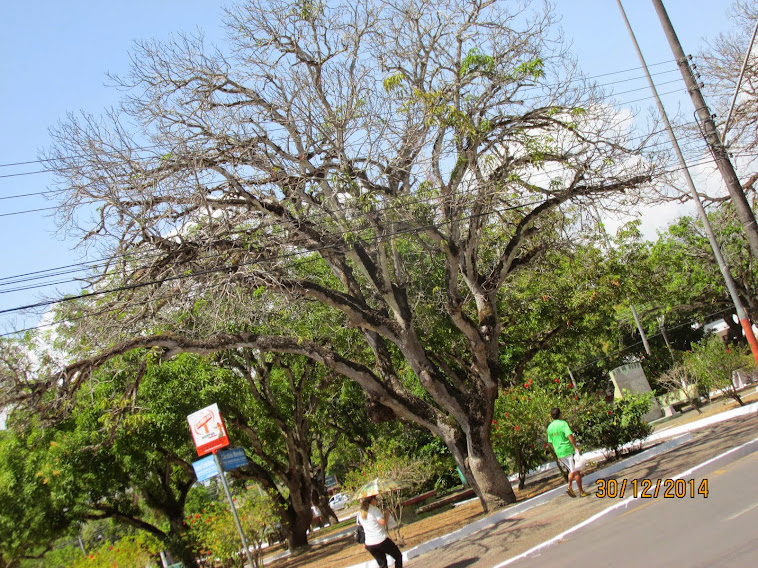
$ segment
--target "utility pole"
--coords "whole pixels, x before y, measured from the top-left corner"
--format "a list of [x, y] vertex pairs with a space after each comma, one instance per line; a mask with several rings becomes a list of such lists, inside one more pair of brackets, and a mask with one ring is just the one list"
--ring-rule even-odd
[[665, 315], [661, 315], [659, 318], [659, 328], [661, 332], [663, 338], [670, 354], [672, 362], [672, 364], [676, 365], [676, 360], [671, 345], [667, 336], [664, 321], [665, 323]]
[[630, 304], [631, 311], [638, 329], [640, 333], [641, 338], [645, 351], [648, 356], [652, 356], [651, 350], [645, 333], [640, 321], [636, 310], [633, 304]]
[[651, 0], [654, 6], [682, 75], [695, 108], [707, 143], [729, 192], [730, 196], [747, 238], [749, 249], [754, 259], [758, 261], [758, 229], [755, 216], [745, 196], [740, 182], [719, 134], [709, 109], [700, 89], [700, 86], [680, 43], [663, 4], [662, 0]]
[[754, 359], [758, 364], [758, 345], [749, 318], [740, 298], [734, 281], [722, 254], [716, 237], [696, 189], [677, 139], [662, 103], [633, 30], [620, 0], [616, 0], [621, 13], [643, 68], [649, 85], [656, 101], [659, 112], [668, 132], [673, 148], [682, 167], [682, 171], [687, 184], [710, 243], [714, 255], [736, 310], [737, 315], [749, 344]]

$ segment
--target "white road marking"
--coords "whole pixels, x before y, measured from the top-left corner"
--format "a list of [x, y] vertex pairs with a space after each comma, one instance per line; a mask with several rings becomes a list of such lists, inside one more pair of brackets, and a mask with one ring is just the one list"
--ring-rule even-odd
[[727, 521], [731, 521], [757, 507], [758, 507], [758, 503], [756, 503], [731, 516], [725, 519]]
[[[634, 501], [640, 499], [640, 497], [631, 496], [613, 505], [554, 537], [536, 546], [521, 554], [507, 560], [492, 568], [502, 568], [528, 556], [559, 541], [568, 535], [594, 522], [609, 513], [621, 507], [626, 507]], [[680, 479], [689, 475], [695, 471], [730, 454], [740, 450], [744, 447], [754, 443], [758, 441], [758, 437], [752, 440], [701, 463], [677, 475], [672, 479]]]

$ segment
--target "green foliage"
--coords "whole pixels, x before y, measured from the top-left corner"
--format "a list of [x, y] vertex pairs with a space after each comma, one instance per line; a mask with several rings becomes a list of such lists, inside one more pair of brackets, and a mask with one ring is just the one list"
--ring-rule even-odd
[[[214, 501], [199, 510], [193, 510], [188, 507], [186, 522], [188, 537], [196, 543], [197, 553], [200, 558], [223, 558], [227, 566], [243, 567], [247, 561], [245, 555], [240, 553], [242, 547], [240, 537], [235, 524], [229, 504], [225, 501]], [[275, 513], [271, 499], [263, 493], [253, 489], [235, 497], [235, 504], [240, 522], [248, 543], [255, 551], [254, 560], [262, 567], [261, 548], [267, 534], [279, 520]]]
[[504, 389], [496, 402], [492, 431], [493, 446], [500, 461], [503, 465], [519, 474], [521, 488], [527, 472], [552, 459], [553, 455], [548, 445], [546, 430], [551, 420], [549, 411], [556, 406], [562, 410], [562, 418], [568, 422], [583, 450], [602, 448], [614, 451], [618, 455], [620, 448], [626, 444], [646, 437], [652, 429], [642, 418], [649, 410], [652, 393], [637, 395], [626, 395], [609, 406], [600, 393], [586, 393], [572, 383], [556, 378], [550, 382], [544, 381], [540, 383], [530, 380], [519, 386]]
[[86, 557], [81, 555], [69, 568], [145, 568], [151, 560], [161, 549], [161, 544], [156, 539], [145, 533], [141, 533], [133, 536], [128, 536], [116, 542], [106, 542], [96, 549], [90, 551]]
[[70, 568], [82, 560], [84, 554], [79, 546], [72, 544], [55, 548], [47, 553], [40, 559], [33, 560], [29, 559], [22, 560], [20, 564], [20, 568]]
[[[616, 314], [614, 306], [623, 300], [623, 292], [614, 269], [598, 248], [588, 245], [569, 249], [554, 247], [535, 265], [535, 269], [515, 274], [500, 293], [499, 303], [502, 307], [504, 328], [500, 352], [503, 369], [514, 383], [522, 383], [531, 378], [538, 384], [542, 377], [566, 377], [567, 367], [576, 368], [590, 360], [603, 357], [618, 348]], [[591, 390], [604, 387], [605, 379], [590, 366], [583, 370], [582, 383], [592, 381]]]
[[395, 481], [402, 487], [398, 490], [385, 493], [380, 496], [383, 507], [391, 510], [397, 524], [394, 535], [395, 541], [404, 542], [400, 532], [403, 510], [401, 503], [406, 499], [421, 492], [421, 488], [434, 478], [439, 478], [439, 461], [409, 455], [403, 451], [401, 446], [392, 443], [392, 439], [386, 438], [379, 441], [372, 449], [375, 456], [374, 460], [367, 460], [360, 468], [350, 472], [346, 475], [342, 485], [344, 490], [353, 493], [365, 483], [375, 478]]
[[291, 13], [299, 19], [310, 22], [312, 22], [317, 18], [323, 15], [324, 9], [324, 4], [321, 2], [310, 0], [300, 0], [294, 4], [292, 8]]
[[516, 66], [509, 78], [515, 81], [522, 80], [528, 78], [536, 81], [544, 76], [544, 60], [537, 58], [532, 60], [523, 62]]
[[472, 48], [462, 60], [460, 70], [460, 76], [463, 77], [468, 74], [477, 72], [486, 75], [493, 73], [496, 67], [495, 61], [491, 56], [483, 54], [478, 48]]
[[692, 346], [692, 351], [684, 354], [684, 364], [691, 376], [695, 378], [700, 389], [705, 393], [718, 389], [734, 399], [742, 405], [742, 401], [735, 388], [732, 378], [733, 373], [738, 370], [751, 370], [756, 367], [753, 359], [744, 348], [737, 346], [727, 346], [718, 336], [711, 336]]
[[577, 427], [581, 433], [581, 440], [589, 448], [603, 448], [607, 450], [612, 450], [617, 458], [623, 445], [646, 438], [652, 432], [652, 427], [642, 419], [650, 409], [653, 393], [646, 393], [632, 394], [625, 392], [623, 398], [614, 400], [611, 410], [604, 402], [599, 408], [597, 403], [586, 406], [580, 413]]
[[347, 473], [342, 484], [343, 489], [349, 492], [354, 492], [363, 484], [375, 478], [391, 479], [401, 484], [404, 488], [403, 493], [411, 496], [426, 482], [434, 477], [436, 473], [434, 466], [428, 460], [417, 457], [413, 457], [402, 453], [398, 454], [388, 439], [384, 439], [377, 445], [372, 448], [375, 458], [364, 462], [360, 468]]
[[402, 85], [402, 83], [406, 78], [405, 74], [401, 72], [397, 72], [387, 77], [383, 80], [383, 86], [388, 93], [396, 89]]
[[554, 407], [560, 407], [564, 417], [571, 425], [578, 406], [579, 391], [573, 384], [556, 378], [549, 383], [541, 384], [530, 379], [522, 385], [504, 389], [496, 401], [492, 432], [493, 447], [501, 464], [519, 474], [521, 488], [527, 473], [550, 459], [551, 454], [549, 450], [546, 434], [546, 429], [550, 421], [550, 410]]
[[70, 494], [60, 489], [55, 482], [66, 476], [60, 464], [47, 451], [52, 450], [50, 436], [41, 430], [35, 431], [33, 435], [23, 436], [7, 430], [0, 432], [0, 518], [0, 565], [6, 564], [11, 565], [24, 555], [39, 554], [58, 537], [65, 533], [72, 521], [68, 510], [72, 503]]

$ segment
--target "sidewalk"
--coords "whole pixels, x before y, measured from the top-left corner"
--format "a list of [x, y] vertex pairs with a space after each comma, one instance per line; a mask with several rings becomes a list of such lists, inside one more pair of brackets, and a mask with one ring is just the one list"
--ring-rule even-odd
[[[645, 446], [657, 445], [634, 456], [621, 460], [584, 477], [584, 485], [588, 488], [592, 487], [597, 479], [610, 477], [622, 471], [643, 463], [693, 440], [693, 432], [717, 425], [739, 417], [758, 415], [758, 404], [753, 403], [745, 406], [677, 425], [675, 419], [659, 426], [645, 442]], [[480, 519], [458, 530], [437, 538], [432, 539], [403, 552], [404, 561], [413, 559], [440, 548], [450, 546], [486, 529], [495, 529], [502, 525], [506, 526], [515, 519], [530, 510], [564, 495], [565, 487], [561, 486]], [[375, 568], [376, 562], [372, 559], [351, 566], [348, 568]], [[587, 453], [591, 456], [600, 456], [602, 451]]]

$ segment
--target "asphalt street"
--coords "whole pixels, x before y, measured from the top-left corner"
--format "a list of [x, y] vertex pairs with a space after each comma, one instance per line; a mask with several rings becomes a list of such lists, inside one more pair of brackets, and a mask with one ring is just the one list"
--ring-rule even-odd
[[[555, 543], [507, 566], [514, 568], [584, 566], [619, 568], [669, 566], [699, 566], [740, 567], [755, 566], [758, 555], [758, 486], [758, 451], [701, 476], [696, 473], [678, 481], [663, 480], [657, 498], [637, 498]], [[634, 490], [628, 483], [624, 490], [629, 496]], [[707, 497], [703, 496], [706, 480], [708, 488]], [[656, 483], [652, 484], [649, 495], [653, 495]], [[668, 488], [668, 497], [662, 496]], [[637, 483], [638, 495], [642, 492]]]

